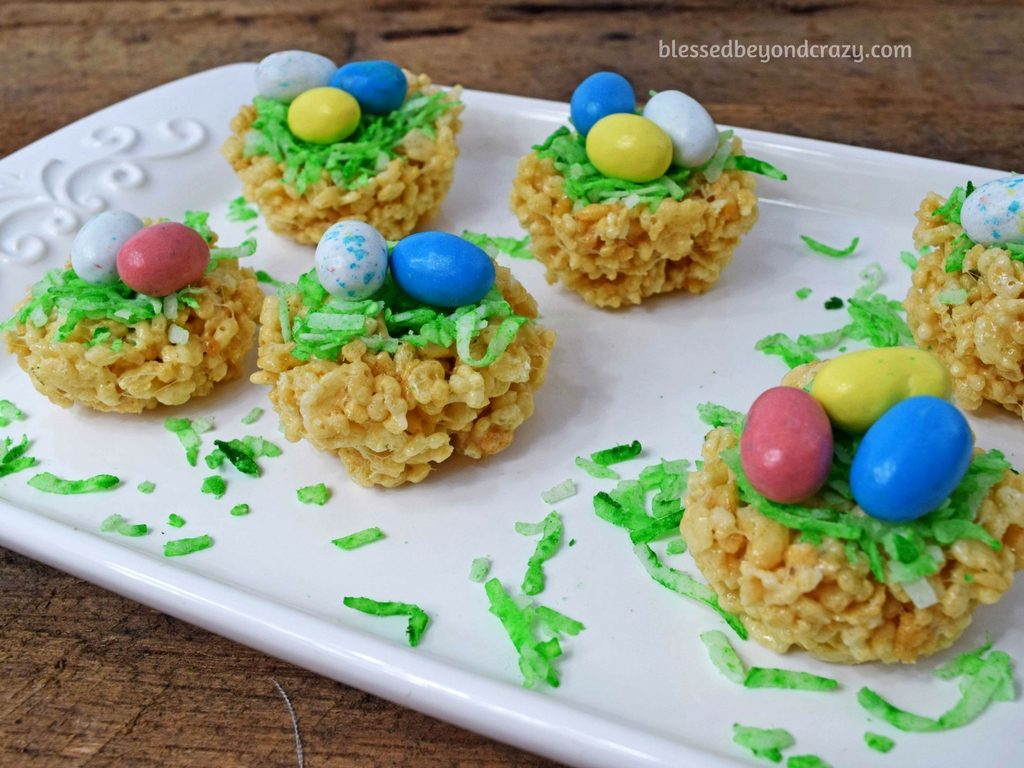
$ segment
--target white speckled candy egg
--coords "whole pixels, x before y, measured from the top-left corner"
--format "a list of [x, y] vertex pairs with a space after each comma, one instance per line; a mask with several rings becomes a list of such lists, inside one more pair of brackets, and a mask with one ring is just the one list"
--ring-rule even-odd
[[313, 88], [326, 86], [338, 68], [333, 61], [321, 55], [299, 50], [290, 50], [273, 53], [267, 56], [257, 66], [255, 78], [258, 95], [268, 98], [290, 102], [300, 94]]
[[336, 223], [326, 230], [316, 249], [315, 262], [319, 282], [330, 294], [346, 299], [362, 299], [373, 295], [383, 284], [388, 265], [388, 252], [386, 240], [374, 227], [362, 221], [347, 220]]
[[643, 110], [643, 116], [658, 125], [671, 139], [673, 146], [673, 164], [687, 168], [694, 168], [702, 165], [714, 155], [718, 142], [718, 130], [711, 116], [697, 100], [679, 91], [670, 90], [657, 93], [648, 101]]
[[973, 242], [990, 246], [1011, 243], [1024, 245], [1024, 175], [1013, 175], [988, 182], [975, 189], [963, 203], [960, 216], [962, 227]]
[[71, 245], [71, 261], [74, 272], [86, 282], [97, 284], [114, 282], [118, 279], [117, 264], [117, 256], [123, 244], [143, 227], [143, 222], [133, 214], [123, 211], [106, 211], [92, 218], [79, 230]]

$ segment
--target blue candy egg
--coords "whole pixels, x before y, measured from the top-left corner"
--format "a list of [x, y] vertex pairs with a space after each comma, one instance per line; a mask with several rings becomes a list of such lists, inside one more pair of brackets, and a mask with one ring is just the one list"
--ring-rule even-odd
[[975, 242], [986, 245], [1024, 244], [1024, 175], [1015, 175], [993, 180], [978, 187], [963, 203], [960, 216], [961, 223], [968, 237]]
[[258, 64], [255, 74], [256, 87], [259, 95], [267, 98], [289, 102], [305, 91], [315, 88], [326, 86], [337, 66], [328, 58], [321, 55], [299, 50], [289, 50], [273, 53], [267, 56]]
[[391, 270], [395, 281], [410, 297], [429, 305], [447, 308], [459, 307], [480, 301], [495, 284], [495, 270], [493, 262], [481, 248], [457, 236], [442, 232], [423, 232], [408, 236], [396, 244], [391, 255]]
[[118, 280], [117, 263], [117, 255], [124, 243], [143, 228], [143, 222], [136, 216], [128, 212], [115, 210], [101, 213], [89, 220], [79, 231], [72, 242], [70, 254], [72, 267], [76, 275], [87, 282], [94, 284], [110, 283]]
[[850, 483], [854, 499], [863, 510], [873, 517], [892, 523], [907, 522], [921, 517], [938, 508], [964, 477], [972, 458], [973, 436], [965, 418], [957, 408], [946, 401], [933, 396], [918, 396], [903, 400], [884, 413], [866, 432], [857, 450], [851, 468]]
[[363, 113], [383, 115], [393, 111], [402, 105], [407, 91], [407, 81], [402, 69], [392, 62], [384, 60], [350, 62], [342, 66], [332, 76], [329, 84], [334, 87], [346, 91], [356, 99]]
[[383, 285], [388, 265], [388, 252], [386, 240], [375, 228], [364, 222], [356, 220], [345, 220], [328, 227], [317, 246], [314, 259], [318, 278], [323, 288], [333, 295], [344, 299], [359, 300], [373, 295]]
[[584, 79], [573, 93], [570, 104], [572, 121], [580, 135], [586, 135], [596, 122], [609, 115], [621, 113], [634, 113], [636, 109], [636, 98], [632, 87], [626, 78], [614, 72], [597, 72]]

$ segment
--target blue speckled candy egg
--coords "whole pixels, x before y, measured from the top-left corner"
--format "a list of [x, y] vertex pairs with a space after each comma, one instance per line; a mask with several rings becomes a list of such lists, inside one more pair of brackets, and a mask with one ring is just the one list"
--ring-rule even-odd
[[964, 477], [972, 458], [973, 436], [965, 418], [959, 410], [948, 402], [933, 396], [918, 396], [905, 399], [888, 410], [865, 433], [852, 462], [850, 481], [854, 499], [863, 510], [873, 517], [892, 523], [906, 522], [919, 518], [938, 508]]
[[708, 112], [698, 101], [680, 91], [670, 90], [657, 93], [648, 101], [643, 110], [643, 116], [658, 125], [671, 139], [673, 147], [673, 162], [681, 167], [696, 168], [707, 162], [716, 152], [718, 145], [718, 129]]
[[960, 216], [962, 225], [970, 240], [985, 245], [1024, 244], [1024, 175], [1015, 175], [994, 180], [980, 186], [964, 201]]
[[315, 264], [319, 281], [326, 291], [335, 296], [355, 300], [367, 298], [377, 292], [384, 282], [388, 265], [388, 253], [386, 240], [375, 228], [364, 222], [356, 220], [347, 220], [336, 223], [327, 229], [318, 244], [315, 254]]
[[391, 255], [391, 270], [396, 283], [411, 297], [428, 305], [451, 308], [479, 302], [495, 283], [495, 269], [492, 261], [481, 248], [457, 236], [442, 232], [423, 232], [408, 236], [396, 244]]
[[143, 228], [143, 222], [131, 213], [123, 211], [106, 211], [90, 219], [78, 232], [71, 245], [71, 261], [74, 272], [86, 282], [97, 284], [114, 282], [118, 279], [117, 264], [117, 256], [123, 244]]
[[348, 92], [356, 99], [364, 113], [382, 115], [390, 113], [403, 104], [407, 90], [407, 81], [402, 69], [392, 62], [383, 60], [349, 62], [341, 67], [331, 76], [330, 85]]
[[337, 67], [329, 58], [318, 54], [297, 50], [289, 50], [269, 54], [258, 64], [255, 74], [256, 87], [259, 95], [267, 98], [285, 101], [291, 101], [305, 91], [319, 87], [327, 86]]
[[573, 93], [570, 104], [572, 121], [577, 131], [582, 135], [586, 135], [596, 122], [609, 115], [621, 113], [634, 113], [636, 109], [636, 99], [633, 89], [628, 80], [617, 73], [604, 71], [595, 73], [583, 80]]

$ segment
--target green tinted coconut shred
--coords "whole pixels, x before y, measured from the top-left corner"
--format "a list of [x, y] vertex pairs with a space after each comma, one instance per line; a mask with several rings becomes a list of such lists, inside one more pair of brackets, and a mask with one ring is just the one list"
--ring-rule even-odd
[[592, 453], [590, 457], [591, 461], [601, 466], [608, 466], [626, 461], [639, 456], [642, 451], [642, 446], [639, 441], [635, 440], [630, 443], [618, 445]]
[[109, 491], [117, 488], [121, 482], [118, 477], [107, 474], [101, 474], [79, 480], [71, 480], [63, 479], [49, 472], [44, 472], [34, 476], [28, 481], [28, 485], [40, 491], [60, 495], [73, 495]]
[[332, 540], [332, 544], [343, 550], [352, 550], [358, 548], [385, 538], [385, 535], [379, 527], [370, 527], [343, 537]]
[[628, 208], [646, 203], [653, 212], [664, 199], [682, 200], [698, 185], [704, 182], [717, 180], [723, 171], [734, 170], [748, 171], [784, 181], [786, 175], [768, 163], [745, 156], [731, 154], [732, 130], [719, 132], [718, 151], [703, 167], [692, 169], [671, 166], [666, 174], [650, 182], [635, 182], [604, 176], [590, 161], [587, 154], [585, 137], [565, 126], [560, 126], [542, 143], [532, 148], [538, 157], [550, 160], [558, 173], [562, 176], [564, 193], [579, 206], [595, 203], [623, 202]]
[[[319, 283], [314, 269], [301, 276], [296, 284], [284, 285], [278, 289], [280, 319], [283, 339], [293, 342], [292, 355], [301, 361], [314, 357], [327, 360], [337, 360], [343, 346], [359, 339], [372, 351], [394, 354], [401, 342], [420, 348], [432, 345], [455, 349], [460, 361], [472, 367], [488, 367], [506, 350], [528, 318], [516, 314], [497, 289], [493, 288], [480, 302], [451, 310], [429, 307], [412, 299], [402, 292], [389, 276], [380, 290], [372, 298], [353, 301], [331, 296]], [[487, 345], [480, 357], [474, 357], [472, 343], [486, 333]], [[294, 296], [299, 298], [299, 310], [292, 317], [289, 299]]]
[[258, 477], [261, 472], [257, 464], [255, 471], [249, 462], [255, 465], [255, 460], [263, 457], [274, 458], [282, 455], [282, 448], [261, 436], [249, 435], [242, 438], [236, 438], [229, 441], [215, 441], [216, 448], [203, 459], [210, 469], [218, 469], [227, 461], [246, 474]]
[[[725, 449], [720, 458], [736, 475], [740, 500], [782, 525], [801, 532], [806, 540], [817, 543], [822, 536], [830, 536], [847, 542], [847, 556], [852, 562], [864, 557], [877, 581], [895, 583], [918, 582], [938, 572], [945, 562], [939, 549], [961, 539], [978, 539], [998, 551], [1003, 545], [974, 520], [978, 509], [987, 492], [1002, 479], [1010, 465], [999, 450], [990, 450], [974, 457], [964, 477], [946, 501], [931, 513], [911, 522], [895, 524], [874, 519], [858, 512], [849, 487], [850, 468], [859, 439], [836, 431], [833, 464], [829, 478], [820, 495], [824, 503], [820, 508], [769, 501], [754, 489], [743, 471], [737, 448]], [[697, 408], [701, 418], [712, 427], [727, 426], [738, 435], [742, 432], [743, 414], [710, 403]]]
[[746, 726], [736, 723], [733, 727], [733, 739], [734, 743], [751, 751], [755, 756], [778, 763], [782, 760], [781, 751], [794, 745], [795, 741], [792, 735], [784, 729], [768, 729], [750, 726]]
[[838, 249], [827, 245], [806, 235], [800, 235], [800, 238], [809, 249], [817, 253], [825, 255], [834, 258], [844, 258], [853, 254], [857, 247], [860, 241], [860, 237], [854, 237], [852, 241], [846, 248]]
[[754, 348], [769, 355], [779, 356], [791, 368], [818, 360], [816, 353], [834, 348], [848, 340], [861, 341], [873, 347], [887, 347], [913, 344], [912, 335], [903, 317], [905, 313], [901, 302], [890, 299], [878, 291], [883, 278], [882, 267], [878, 263], [869, 265], [861, 274], [862, 285], [847, 301], [847, 311], [851, 321], [837, 329], [815, 334], [802, 334], [795, 339], [784, 333], [775, 333], [760, 339]]
[[165, 557], [173, 557], [184, 556], [198, 552], [213, 547], [213, 538], [206, 534], [196, 537], [167, 541], [164, 545], [163, 553]]
[[326, 504], [330, 497], [331, 493], [327, 486], [323, 483], [307, 486], [297, 489], [296, 494], [298, 499], [301, 503], [322, 506]]
[[461, 235], [462, 238], [480, 247], [494, 259], [503, 254], [513, 259], [528, 260], [535, 258], [530, 248], [530, 239], [528, 235], [522, 238], [492, 236], [485, 233], [481, 233], [464, 230]]
[[976, 719], [993, 702], [1014, 700], [1016, 695], [1013, 674], [1013, 662], [1007, 653], [993, 649], [990, 638], [982, 646], [959, 656], [935, 670], [935, 675], [941, 679], [950, 680], [963, 677], [959, 685], [960, 698], [951, 708], [937, 718], [918, 715], [894, 706], [876, 692], [866, 687], [858, 691], [858, 702], [871, 715], [883, 720], [897, 729], [908, 732], [932, 732], [948, 730], [964, 726]]
[[240, 196], [230, 201], [228, 208], [227, 220], [233, 222], [245, 222], [259, 217], [258, 211], [250, 207], [244, 196]]
[[218, 499], [222, 498], [225, 494], [227, 489], [226, 481], [221, 477], [217, 475], [213, 475], [204, 478], [200, 489], [202, 493], [212, 495]]
[[532, 688], [543, 682], [552, 687], [558, 687], [560, 680], [554, 661], [563, 654], [558, 635], [575, 636], [585, 628], [583, 624], [553, 609], [528, 602], [524, 605], [509, 595], [496, 577], [485, 582], [485, 591], [490, 604], [490, 611], [501, 623], [519, 656], [519, 666], [525, 687]]
[[615, 470], [597, 463], [590, 459], [579, 456], [575, 460], [575, 465], [592, 477], [596, 479], [619, 480], [620, 476]]
[[371, 615], [384, 617], [397, 616], [407, 616], [409, 620], [406, 629], [407, 638], [409, 645], [415, 647], [420, 643], [429, 621], [428, 615], [422, 608], [413, 604], [397, 602], [382, 602], [364, 597], [345, 597], [343, 601], [344, 605], [350, 608]]
[[0, 428], [9, 426], [14, 420], [25, 420], [25, 415], [11, 400], [0, 399]]
[[825, 692], [838, 690], [838, 680], [798, 671], [775, 668], [752, 667], [748, 670], [733, 648], [725, 634], [717, 629], [700, 634], [700, 638], [704, 645], [714, 666], [726, 678], [749, 689], [767, 688], [791, 690]]
[[196, 466], [201, 442], [198, 432], [195, 428], [191, 419], [185, 418], [172, 418], [165, 419], [164, 426], [166, 430], [175, 434], [185, 450], [187, 463], [192, 466]]
[[253, 102], [257, 115], [245, 139], [244, 156], [269, 155], [274, 161], [286, 165], [283, 181], [303, 195], [308, 187], [320, 180], [325, 171], [335, 185], [348, 189], [357, 189], [365, 185], [401, 153], [403, 140], [412, 131], [417, 130], [433, 140], [435, 136], [435, 126], [441, 115], [460, 103], [448, 98], [446, 93], [440, 91], [430, 94], [414, 93], [397, 109], [385, 115], [363, 114], [354, 133], [344, 141], [323, 145], [310, 143], [294, 137], [287, 124], [288, 104], [257, 96]]
[[[544, 519], [536, 532], [542, 535], [529, 559], [526, 572], [521, 587], [524, 594], [533, 596], [544, 590], [545, 578], [543, 567], [544, 563], [554, 556], [561, 544], [563, 537], [563, 525], [561, 517], [558, 512], [552, 511]], [[517, 523], [517, 531], [521, 531]]]
[[786, 768], [831, 768], [831, 764], [820, 757], [812, 754], [796, 755], [788, 757], [786, 763]]
[[747, 638], [747, 631], [738, 617], [722, 608], [714, 591], [688, 574], [665, 564], [649, 543], [678, 535], [679, 527], [683, 515], [682, 498], [686, 492], [689, 461], [663, 461], [640, 470], [638, 478], [620, 481], [611, 492], [600, 492], [593, 497], [594, 513], [602, 519], [628, 532], [635, 555], [653, 581], [678, 594], [705, 604], [721, 616], [740, 637]]
[[100, 526], [100, 532], [114, 532], [127, 537], [140, 537], [148, 534], [149, 530], [148, 526], [144, 523], [136, 524], [129, 523], [125, 518], [118, 514], [112, 514], [103, 521]]
[[486, 557], [480, 557], [473, 560], [471, 564], [469, 579], [474, 582], [479, 583], [484, 581], [489, 573], [491, 565], [490, 559]]
[[575, 482], [570, 478], [559, 483], [547, 490], [541, 493], [541, 498], [544, 503], [552, 505], [571, 497], [575, 495], [577, 491]]
[[3, 438], [0, 442], [0, 478], [19, 472], [34, 466], [38, 463], [36, 458], [26, 455], [30, 444], [28, 437], [23, 435], [21, 441], [16, 445], [10, 437]]
[[888, 753], [895, 746], [895, 742], [890, 738], [883, 735], [868, 731], [863, 736], [865, 744], [871, 749], [883, 753]]

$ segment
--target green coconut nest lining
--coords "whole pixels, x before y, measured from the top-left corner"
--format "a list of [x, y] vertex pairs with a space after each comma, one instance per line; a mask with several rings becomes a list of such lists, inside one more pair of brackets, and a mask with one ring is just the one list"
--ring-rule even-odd
[[[307, 360], [312, 357], [336, 361], [344, 345], [359, 339], [371, 350], [394, 354], [401, 342], [421, 347], [433, 344], [443, 347], [455, 346], [459, 359], [472, 367], [488, 367], [508, 348], [529, 318], [516, 314], [497, 288], [493, 288], [481, 301], [451, 310], [428, 306], [416, 301], [403, 292], [389, 275], [381, 289], [369, 299], [352, 301], [331, 296], [320, 284], [315, 269], [301, 275], [296, 284], [285, 284], [278, 288], [283, 339], [294, 342], [291, 354], [298, 359]], [[482, 357], [472, 357], [471, 344], [495, 319], [499, 322]], [[289, 298], [298, 295], [302, 308], [292, 316]]]
[[[932, 216], [953, 224], [960, 226], [961, 222], [960, 216], [962, 207], [965, 201], [975, 190], [974, 184], [969, 180], [964, 187], [956, 186], [950, 194], [945, 203], [934, 210]], [[965, 257], [970, 250], [977, 245], [964, 231], [954, 240], [953, 247], [946, 259], [945, 266], [945, 272], [953, 272], [962, 271]], [[1012, 260], [1024, 262], [1024, 244], [1006, 243], [995, 247], [1008, 251]]]
[[244, 157], [267, 155], [287, 167], [282, 180], [302, 195], [308, 186], [320, 180], [325, 170], [336, 186], [348, 189], [358, 189], [366, 184], [392, 160], [399, 156], [398, 147], [411, 131], [418, 130], [433, 140], [437, 121], [446, 111], [460, 104], [441, 90], [429, 94], [414, 93], [397, 109], [385, 115], [363, 114], [355, 131], [344, 141], [324, 145], [307, 142], [295, 137], [288, 127], [287, 118], [289, 104], [257, 96], [253, 102], [257, 115], [247, 136], [244, 151]]
[[586, 137], [562, 125], [541, 144], [532, 147], [539, 157], [551, 160], [556, 171], [563, 176], [563, 190], [568, 197], [579, 204], [622, 202], [630, 207], [646, 204], [654, 211], [664, 199], [682, 200], [704, 181], [714, 182], [724, 171], [735, 170], [747, 171], [782, 180], [787, 178], [785, 174], [766, 162], [744, 155], [732, 155], [733, 130], [719, 132], [718, 148], [714, 156], [701, 167], [694, 169], [671, 166], [666, 174], [650, 182], [635, 182], [604, 176], [590, 161], [586, 151]]
[[[1000, 481], [1011, 466], [1001, 451], [989, 450], [974, 457], [964, 477], [948, 498], [935, 510], [916, 520], [904, 523], [889, 523], [869, 517], [858, 510], [849, 485], [850, 468], [860, 439], [837, 430], [834, 434], [834, 456], [830, 475], [820, 495], [824, 505], [820, 507], [776, 503], [766, 498], [754, 489], [743, 471], [738, 448], [724, 450], [720, 456], [736, 476], [740, 500], [774, 521], [801, 533], [802, 539], [817, 545], [825, 535], [844, 541], [848, 560], [852, 563], [865, 556], [877, 582], [912, 583], [938, 572], [944, 560], [937, 550], [963, 538], [981, 540], [997, 551], [1003, 545], [974, 520], [978, 509], [990, 489]], [[738, 435], [742, 432], [744, 415], [710, 402], [697, 407], [702, 420], [712, 427], [728, 427]]]
[[[166, 297], [152, 297], [134, 291], [120, 280], [102, 284], [95, 284], [84, 281], [71, 268], [50, 270], [32, 287], [30, 297], [15, 314], [0, 326], [0, 333], [28, 324], [43, 328], [55, 317], [62, 322], [54, 337], [55, 342], [64, 342], [82, 320], [107, 320], [130, 326], [153, 319], [162, 313], [170, 319], [176, 318], [179, 305], [199, 308], [197, 297], [205, 288], [190, 285]], [[212, 272], [221, 260], [248, 257], [256, 251], [255, 239], [249, 239], [234, 248], [210, 248], [211, 258], [206, 273]], [[208, 212], [190, 211], [185, 214], [183, 223], [198, 232], [210, 244], [216, 239], [207, 223]], [[111, 334], [109, 329], [98, 327], [87, 344], [91, 346], [105, 341]], [[124, 339], [117, 339], [112, 343], [119, 347]]]

